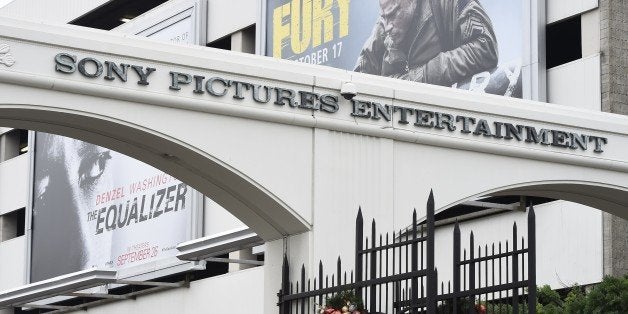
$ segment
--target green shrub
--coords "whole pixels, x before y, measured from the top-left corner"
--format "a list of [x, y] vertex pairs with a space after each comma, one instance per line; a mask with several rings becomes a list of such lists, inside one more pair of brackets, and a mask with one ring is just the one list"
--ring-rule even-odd
[[339, 310], [343, 308], [347, 303], [355, 305], [357, 310], [364, 310], [363, 302], [360, 297], [361, 296], [356, 296], [352, 290], [346, 290], [348, 291], [343, 291], [336, 294], [330, 297], [326, 297], [326, 306]]
[[565, 298], [564, 303], [564, 307], [565, 313], [570, 314], [585, 314], [586, 301], [586, 297], [579, 286], [574, 286]]
[[[547, 285], [537, 288], [537, 299], [536, 310], [538, 314], [560, 314], [564, 313], [571, 314], [621, 314], [628, 313], [628, 274], [622, 278], [605, 277], [601, 283], [595, 286], [589, 293], [585, 294], [580, 286], [575, 286], [570, 290], [566, 297], [562, 299], [559, 293], [553, 290]], [[468, 298], [461, 298], [458, 303], [458, 313], [465, 313], [474, 308], [474, 304], [481, 304], [485, 306], [487, 314], [499, 313], [502, 314], [513, 314], [513, 307], [509, 304], [486, 301], [474, 301]], [[437, 313], [453, 313], [453, 308], [450, 301], [444, 301], [438, 308]], [[527, 313], [527, 304], [523, 303], [518, 305], [519, 313]]]
[[562, 307], [558, 305], [551, 303], [546, 305], [542, 305], [539, 303], [537, 303], [537, 308], [536, 306], [537, 312], [539, 314], [560, 314], [564, 313], [564, 311]]
[[544, 306], [551, 305], [557, 307], [562, 308], [562, 302], [561, 297], [558, 292], [551, 289], [549, 285], [545, 285], [540, 288], [537, 288], [537, 302]]
[[628, 313], [628, 274], [622, 278], [605, 277], [601, 283], [593, 288], [586, 296], [586, 302], [585, 313]]
[[512, 307], [510, 304], [496, 303], [489, 303], [485, 306], [487, 307], [487, 314], [491, 314], [504, 313], [512, 314], [513, 310], [512, 311]]

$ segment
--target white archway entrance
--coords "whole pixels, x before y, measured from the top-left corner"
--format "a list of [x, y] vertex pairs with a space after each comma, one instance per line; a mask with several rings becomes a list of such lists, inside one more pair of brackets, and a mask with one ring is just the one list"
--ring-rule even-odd
[[[521, 100], [501, 98], [294, 63], [220, 51], [175, 46], [113, 34], [83, 30], [47, 26], [3, 19], [0, 23], [0, 43], [8, 46], [16, 62], [0, 65], [0, 125], [45, 131], [70, 136], [120, 151], [174, 175], [210, 197], [256, 231], [264, 240], [287, 239], [268, 243], [266, 277], [267, 314], [273, 312], [281, 258], [284, 248], [303, 262], [334, 255], [352, 245], [335, 234], [355, 217], [358, 205], [385, 230], [405, 226], [413, 208], [425, 203], [430, 187], [436, 194], [437, 208], [453, 204], [470, 195], [481, 195], [489, 191], [546, 196], [548, 192], [628, 218], [628, 118]], [[351, 102], [339, 96], [340, 86], [349, 80], [357, 86], [358, 96]], [[122, 75], [123, 63], [137, 67]]]

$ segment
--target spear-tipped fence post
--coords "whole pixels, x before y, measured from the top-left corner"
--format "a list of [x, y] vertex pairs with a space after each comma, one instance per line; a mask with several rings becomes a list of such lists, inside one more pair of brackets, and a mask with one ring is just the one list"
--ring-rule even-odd
[[[341, 260], [340, 256], [338, 256], [337, 263], [337, 272], [338, 284], [339, 286], [342, 285], [341, 276]], [[346, 276], [345, 277], [346, 279]]]
[[[375, 239], [376, 237], [376, 224], [375, 219], [372, 220], [371, 237], [372, 241], [371, 246], [372, 249], [370, 253], [370, 275], [369, 280], [376, 280], [377, 262], [377, 256], [375, 251], [376, 243]], [[376, 284], [372, 284], [369, 289], [370, 294], [369, 299], [370, 303], [369, 308], [369, 312], [374, 313], [376, 312], [376, 290], [377, 286]]]
[[[475, 262], [473, 261], [474, 257], [474, 234], [471, 230], [469, 240], [470, 245], [469, 250], [469, 272], [468, 276], [469, 280], [469, 291], [472, 292], [475, 290]], [[469, 313], [475, 313], [474, 302], [475, 304], [475, 295], [470, 295], [468, 299], [472, 302], [470, 306]]]
[[528, 217], [528, 285], [528, 312], [531, 314], [536, 314], [536, 301], [537, 297], [536, 288], [536, 242], [535, 219], [535, 214], [533, 206], [531, 205], [529, 210]]
[[[416, 208], [413, 212], [412, 225], [412, 241], [411, 248], [412, 252], [411, 263], [412, 263], [411, 270], [413, 272], [418, 272], [418, 257], [417, 228], [417, 215]], [[411, 296], [411, 313], [416, 314], [418, 313], [418, 296], [419, 290], [418, 277], [413, 276], [411, 280], [412, 293]]]
[[458, 314], [458, 295], [457, 295], [460, 291], [460, 244], [461, 246], [460, 239], [460, 230], [459, 225], [457, 220], [454, 229], [453, 252], [454, 261], [453, 264], [453, 300], [452, 304], [453, 308], [453, 313]]
[[355, 295], [363, 299], [362, 289], [359, 285], [363, 280], [363, 257], [362, 253], [363, 247], [363, 219], [362, 212], [360, 206], [356, 219], [356, 229], [355, 260], [355, 280], [356, 286], [355, 291]]
[[[516, 253], [517, 249], [517, 227], [516, 222], [513, 225], [513, 236], [512, 255], [511, 253], [512, 259], [512, 282], [515, 283], [519, 282], [518, 275], [519, 271], [518, 266], [518, 254]], [[513, 313], [518, 313], [519, 297], [519, 288], [512, 288], [512, 303]]]
[[288, 259], [285, 253], [284, 255], [282, 266], [282, 282], [280, 294], [279, 298], [280, 306], [280, 314], [290, 314], [290, 302], [284, 301], [284, 296], [288, 295], [290, 292], [289, 266]]
[[426, 259], [427, 273], [427, 305], [427, 313], [430, 314], [436, 313], [437, 284], [434, 272], [435, 268], [434, 257], [435, 239], [434, 220], [434, 199], [433, 190], [431, 190], [428, 199], [426, 211], [427, 239]]
[[[306, 291], [305, 288], [305, 282], [306, 284], [305, 275], [305, 268], [304, 264], [302, 264], [301, 275], [301, 290], [300, 292], [303, 293]], [[301, 310], [300, 314], [301, 313], [305, 313], [305, 299], [301, 298], [300, 300], [299, 298]], [[297, 293], [300, 291], [297, 288]]]
[[[319, 260], [319, 269], [318, 274], [319, 284], [318, 289], [321, 290], [323, 289], [323, 269], [322, 260]], [[322, 293], [318, 298], [318, 302], [322, 307], [323, 302], [322, 297], [323, 299]]]

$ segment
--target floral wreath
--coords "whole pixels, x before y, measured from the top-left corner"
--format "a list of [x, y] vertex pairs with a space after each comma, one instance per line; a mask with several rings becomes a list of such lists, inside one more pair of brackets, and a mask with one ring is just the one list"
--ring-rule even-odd
[[327, 297], [325, 301], [326, 306], [321, 306], [319, 310], [319, 314], [369, 314], [364, 308], [363, 303], [360, 297], [355, 295], [354, 292], [349, 290], [350, 291], [343, 291], [331, 297]]

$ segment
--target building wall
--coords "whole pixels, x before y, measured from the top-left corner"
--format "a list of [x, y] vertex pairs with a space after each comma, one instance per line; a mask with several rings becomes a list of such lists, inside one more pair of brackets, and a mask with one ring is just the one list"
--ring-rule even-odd
[[[602, 221], [603, 213], [598, 209], [563, 201], [543, 205], [537, 212], [538, 256], [537, 277], [540, 284], [548, 284], [553, 288], [562, 288], [576, 284], [589, 284], [599, 282], [604, 274], [603, 263], [603, 246], [604, 227]], [[600, 31], [599, 27], [600, 19], [599, 10], [591, 8], [597, 7], [597, 1], [574, 1], [548, 0], [548, 22], [555, 22], [581, 13], [582, 58], [547, 70], [548, 102], [576, 108], [597, 111], [602, 111], [601, 86], [601, 72]], [[574, 243], [582, 243], [584, 247], [579, 247]], [[575, 216], [567, 215], [576, 212]], [[586, 250], [587, 256], [582, 255]]]
[[[30, 154], [28, 153], [17, 156], [17, 152], [18, 148], [16, 144], [10, 145], [6, 140], [7, 133], [5, 132], [0, 137], [0, 149], [3, 157], [9, 156], [9, 159], [4, 160], [0, 160], [0, 259], [1, 263], [0, 270], [0, 291], [23, 285], [26, 283], [26, 274], [28, 267], [27, 251], [28, 243], [27, 237], [24, 235], [16, 237], [17, 223], [14, 219], [14, 213], [19, 209], [27, 207], [27, 203], [29, 186], [29, 161]], [[8, 132], [10, 129], [2, 128]], [[13, 152], [8, 153], [9, 150]]]
[[598, 0], [545, 0], [547, 4], [547, 23], [553, 23], [560, 20], [594, 9], [598, 7]]
[[127, 300], [78, 311], [72, 313], [106, 314], [113, 313], [152, 313], [156, 314], [187, 313], [260, 313], [264, 303], [263, 294], [259, 292], [263, 290], [264, 284], [264, 277], [263, 266], [191, 282], [189, 288], [179, 288], [162, 292], [141, 296], [134, 300]]
[[0, 216], [7, 213], [27, 206], [28, 190], [30, 185], [28, 176], [29, 170], [29, 154], [23, 154], [0, 163]]
[[[208, 43], [229, 35], [256, 23], [258, 14], [260, 9], [258, 1], [242, 0], [232, 0], [228, 1], [218, 0], [210, 0], [208, 3], [208, 12], [210, 17], [207, 24]], [[224, 14], [224, 12], [238, 12], [238, 14]]]
[[602, 61], [602, 98], [604, 111], [622, 114], [628, 114], [628, 60], [625, 58], [628, 53], [628, 3], [625, 1], [619, 1], [601, 0], [600, 5], [600, 18]]
[[30, 0], [15, 0], [0, 9], [0, 16], [5, 16], [31, 20], [41, 22], [59, 24], [65, 24], [107, 2], [109, 0], [53, 0], [39, 1], [35, 2]]
[[[557, 201], [535, 206], [537, 245], [537, 285], [549, 285], [554, 289], [560, 289], [578, 284], [589, 284], [599, 282], [602, 278], [602, 234], [601, 230], [602, 220], [602, 215], [599, 210], [578, 204], [564, 201]], [[479, 245], [484, 256], [485, 244], [490, 251], [494, 244], [496, 252], [500, 243], [504, 249], [507, 241], [512, 248], [512, 235], [513, 223], [517, 224], [519, 247], [522, 236], [526, 242], [528, 238], [527, 225], [527, 212], [514, 211], [499, 214], [485, 218], [467, 221], [460, 223], [461, 239], [461, 245], [463, 249], [469, 250], [469, 235], [472, 230], [474, 234], [476, 257]], [[435, 261], [438, 266], [438, 273], [439, 281], [444, 281], [446, 286], [448, 280], [452, 280], [453, 268], [452, 262], [453, 256], [453, 225], [446, 225], [436, 229], [436, 252]], [[480, 271], [482, 278], [486, 277], [483, 267]]]
[[0, 259], [2, 262], [2, 267], [0, 267], [0, 291], [7, 290], [13, 288], [18, 287], [27, 283], [25, 276], [29, 265], [26, 254], [28, 242], [26, 236], [23, 236], [0, 242]]
[[[628, 111], [628, 56], [628, 1], [622, 1], [600, 0], [600, 25], [602, 58], [601, 63], [601, 94], [603, 111], [627, 115]], [[628, 273], [628, 221], [618, 217], [604, 213], [604, 274], [618, 276]]]
[[[626, 74], [628, 70], [626, 37], [628, 33], [627, 4], [623, 1], [600, 0], [600, 10], [588, 11], [597, 7], [597, 1], [548, 0], [548, 22], [554, 22], [587, 11], [583, 16], [583, 58], [548, 71], [548, 98], [550, 102], [586, 109], [599, 110], [628, 114], [628, 100], [626, 96]], [[539, 283], [548, 283], [555, 289], [576, 283], [592, 283], [600, 280], [602, 274], [620, 274], [628, 271], [626, 255], [628, 251], [627, 221], [569, 202], [556, 202], [538, 208], [539, 239], [548, 239], [539, 245], [539, 260], [538, 273]], [[265, 303], [267, 308], [276, 308], [275, 299], [265, 301], [261, 292], [265, 280], [272, 286], [279, 278], [264, 278], [264, 266], [251, 270], [193, 282], [189, 289], [180, 289], [91, 309], [92, 313], [133, 312], [167, 313], [175, 310], [182, 313], [196, 313], [200, 307], [209, 312], [256, 313]], [[361, 162], [335, 165], [319, 152], [312, 154], [320, 167], [317, 175], [346, 175], [355, 176], [356, 185], [339, 187], [331, 185], [313, 187], [316, 194], [335, 190], [334, 195], [350, 194], [370, 204], [389, 205], [395, 194], [394, 188], [388, 185], [394, 172], [402, 174], [403, 170], [378, 162], [382, 154], [395, 154], [399, 149], [389, 140], [377, 140], [345, 134], [318, 134], [316, 140], [329, 142], [328, 147], [318, 146], [341, 155], [343, 145], [364, 145], [364, 154], [355, 158]], [[255, 23], [258, 6], [251, 1], [232, 1], [209, 0], [208, 42], [227, 36]], [[18, 0], [0, 10], [0, 15], [27, 15], [42, 21], [66, 22], [105, 2], [104, 0], [82, 1], [62, 1], [50, 1], [34, 10], [28, 1]], [[12, 195], [0, 198], [0, 212], [26, 206], [27, 182], [14, 183], [15, 178], [26, 172], [28, 159], [25, 155], [0, 164], [0, 195]], [[26, 271], [26, 236], [0, 243], [0, 260], [7, 261], [9, 267], [0, 267], [0, 290], [21, 285]], [[347, 248], [326, 238], [306, 234], [295, 238], [289, 246], [292, 251], [308, 260], [324, 259], [326, 265], [333, 265], [338, 254], [348, 257]], [[496, 217], [471, 221], [463, 225], [466, 231], [473, 229], [485, 241], [496, 241], [509, 234], [510, 221], [524, 222], [521, 213], [514, 212]], [[330, 198], [328, 203], [313, 204], [313, 208], [329, 206], [348, 210], [339, 217], [331, 213], [321, 211], [312, 218], [315, 225], [333, 219], [346, 220], [347, 230], [339, 229], [339, 234], [351, 233], [356, 210], [353, 199]], [[223, 231], [241, 225], [231, 214], [208, 210], [215, 206], [209, 201], [206, 206], [205, 225], [207, 230]], [[378, 230], [384, 231], [404, 227], [409, 220], [410, 207], [404, 208], [396, 215], [381, 210], [376, 218], [381, 224]], [[364, 188], [359, 185], [361, 176], [381, 176], [381, 185]], [[447, 246], [450, 229], [446, 227], [439, 229], [439, 246]], [[243, 13], [235, 17], [221, 13], [235, 8]], [[598, 35], [593, 26], [597, 21], [602, 27]], [[439, 252], [439, 260], [445, 260], [447, 252]], [[366, 173], [364, 169], [374, 167], [378, 170]], [[603, 239], [606, 244], [602, 253], [600, 244]], [[439, 269], [439, 273], [446, 277], [446, 271]], [[498, 221], [500, 228], [492, 228]], [[181, 309], [186, 303], [190, 308]], [[557, 227], [555, 221], [562, 221]]]

